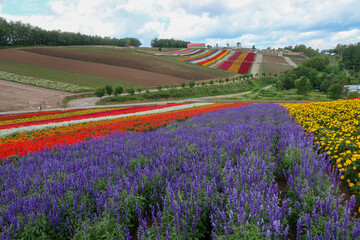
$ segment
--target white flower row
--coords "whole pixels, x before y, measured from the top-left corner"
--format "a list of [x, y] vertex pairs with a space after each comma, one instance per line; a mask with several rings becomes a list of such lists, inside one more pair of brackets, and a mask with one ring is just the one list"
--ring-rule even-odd
[[39, 130], [48, 129], [62, 126], [66, 126], [84, 123], [87, 122], [91, 122], [104, 120], [108, 120], [122, 118], [133, 116], [138, 116], [151, 114], [162, 113], [166, 112], [180, 110], [195, 107], [213, 104], [214, 103], [192, 103], [188, 104], [170, 107], [139, 112], [133, 113], [115, 115], [91, 118], [69, 121], [54, 123], [50, 123], [46, 124], [29, 126], [14, 128], [0, 130], [0, 137], [5, 137], [18, 134], [22, 132], [31, 132]]

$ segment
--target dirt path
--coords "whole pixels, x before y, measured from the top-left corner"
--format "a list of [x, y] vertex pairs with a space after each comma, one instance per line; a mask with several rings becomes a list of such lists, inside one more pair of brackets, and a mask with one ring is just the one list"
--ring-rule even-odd
[[25, 111], [38, 110], [39, 103], [43, 109], [56, 108], [61, 107], [63, 98], [74, 94], [53, 90], [32, 86], [0, 80], [0, 112], [9, 111]]
[[253, 74], [253, 76], [257, 76], [255, 75], [259, 73], [259, 68], [263, 58], [263, 55], [262, 54], [258, 54], [258, 52], [256, 55], [256, 59], [254, 61], [252, 65], [251, 74]]
[[284, 58], [289, 65], [294, 67], [295, 69], [298, 65], [293, 62], [289, 57], [284, 57]]

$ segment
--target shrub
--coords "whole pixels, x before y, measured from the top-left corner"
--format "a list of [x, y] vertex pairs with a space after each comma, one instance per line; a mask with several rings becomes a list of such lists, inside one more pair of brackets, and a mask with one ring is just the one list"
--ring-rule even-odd
[[229, 79], [227, 77], [225, 81], [228, 83], [229, 81]]
[[206, 85], [206, 82], [202, 81], [201, 85], [202, 83], [202, 86], [204, 86]]
[[214, 82], [213, 80], [209, 80], [211, 81], [209, 82], [211, 85], [215, 83]]
[[114, 91], [114, 95], [117, 96], [122, 94], [124, 90], [122, 86], [118, 85], [120, 86], [116, 86]]
[[162, 88], [161, 84], [158, 84], [156, 87], [157, 90], [158, 88], [159, 92]]
[[196, 85], [195, 84], [194, 80], [191, 80], [189, 83], [189, 87], [192, 88]]
[[185, 88], [186, 84], [184, 83], [181, 84], [182, 88]]
[[140, 88], [137, 89], [138, 93], [141, 93], [142, 89]]
[[113, 92], [113, 89], [111, 85], [106, 85], [105, 88], [106, 93], [110, 96]]
[[130, 95], [134, 95], [135, 94], [135, 90], [133, 88], [129, 88], [128, 90], [127, 88], [127, 93]]
[[105, 88], [96, 88], [94, 93], [96, 97], [99, 97], [101, 99], [105, 94]]

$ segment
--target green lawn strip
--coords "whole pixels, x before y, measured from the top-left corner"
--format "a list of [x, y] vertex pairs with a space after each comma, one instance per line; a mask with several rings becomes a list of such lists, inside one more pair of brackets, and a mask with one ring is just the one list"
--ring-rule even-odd
[[[81, 87], [85, 87], [93, 89], [93, 88], [102, 87], [108, 84], [113, 86], [120, 85], [129, 88], [138, 88], [143, 86], [139, 84], [113, 79], [97, 77], [88, 75], [79, 74], [46, 68], [35, 66], [33, 65], [4, 60], [0, 60], [0, 71], [3, 71], [20, 75], [50, 80], [58, 82], [76, 85]], [[6, 78], [2, 80], [7, 80]]]

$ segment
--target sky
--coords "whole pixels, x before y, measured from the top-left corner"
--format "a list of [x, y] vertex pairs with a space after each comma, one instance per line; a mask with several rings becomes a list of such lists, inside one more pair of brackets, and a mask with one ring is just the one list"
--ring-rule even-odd
[[208, 45], [215, 46], [215, 45], [224, 46], [228, 43], [234, 47], [238, 41], [243, 47], [274, 48], [304, 44], [318, 50], [334, 48], [338, 44], [360, 43], [360, 0], [202, 0], [198, 1], [192, 0], [0, 0], [0, 16], [8, 21], [19, 21], [48, 30], [58, 30], [70, 32], [79, 32], [83, 34], [105, 36], [120, 38], [127, 37], [134, 37], [139, 39], [144, 47], [148, 47], [153, 38], [171, 38], [193, 42], [204, 42]]

